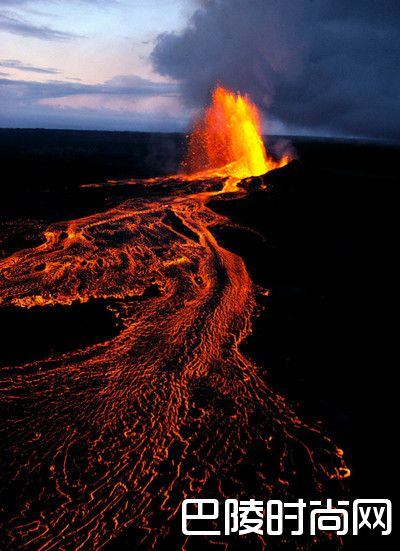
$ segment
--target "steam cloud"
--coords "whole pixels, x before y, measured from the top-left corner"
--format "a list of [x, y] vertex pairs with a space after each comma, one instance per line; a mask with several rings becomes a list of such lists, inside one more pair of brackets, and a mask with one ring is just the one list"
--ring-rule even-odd
[[216, 83], [251, 94], [255, 101], [267, 112], [269, 117], [284, 124], [287, 131], [363, 136], [400, 140], [400, 72], [398, 68], [400, 47], [400, 2], [396, 0], [316, 0], [202, 0], [187, 27], [180, 34], [168, 33], [159, 36], [152, 54], [153, 67], [161, 74], [171, 77], [180, 83], [182, 95], [187, 104], [195, 106], [204, 104]]

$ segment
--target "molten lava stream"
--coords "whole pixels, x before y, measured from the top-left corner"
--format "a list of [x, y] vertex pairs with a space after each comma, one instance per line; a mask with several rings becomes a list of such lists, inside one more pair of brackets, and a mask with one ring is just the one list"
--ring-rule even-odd
[[[46, 243], [34, 249], [19, 251], [0, 261], [0, 303], [25, 307], [84, 302], [91, 298], [110, 298], [122, 330], [112, 340], [17, 367], [11, 365], [0, 372], [0, 380], [4, 421], [0, 433], [7, 463], [1, 469], [0, 493], [8, 505], [0, 535], [1, 549], [60, 550], [99, 549], [134, 526], [132, 548], [153, 549], [167, 545], [169, 527], [174, 526], [179, 541], [179, 506], [184, 497], [225, 497], [290, 498], [306, 486], [314, 496], [347, 474], [341, 453], [317, 427], [303, 424], [289, 405], [268, 386], [258, 368], [241, 354], [239, 345], [251, 331], [251, 320], [256, 302], [256, 290], [241, 258], [219, 245], [210, 229], [228, 221], [207, 208], [207, 198], [216, 194], [199, 182], [197, 191], [186, 195], [180, 183], [166, 196], [127, 200], [117, 208], [70, 222], [55, 223], [46, 230]], [[213, 124], [222, 125], [232, 104], [238, 112], [236, 121], [242, 121], [251, 145], [255, 135], [242, 114], [256, 115], [241, 98], [215, 91], [215, 107], [205, 112], [212, 125], [198, 146], [210, 163], [208, 145], [220, 143]], [[236, 179], [254, 170], [252, 161], [239, 156], [240, 144], [234, 132], [232, 143], [215, 172]], [[160, 293], [143, 300], [133, 300], [154, 285]], [[268, 157], [258, 152], [253, 163], [268, 162]], [[265, 547], [261, 539], [256, 539], [253, 548]], [[46, 266], [42, 271], [34, 270], [38, 264]], [[220, 142], [228, 139], [223, 131]], [[179, 545], [191, 547], [181, 539]]]

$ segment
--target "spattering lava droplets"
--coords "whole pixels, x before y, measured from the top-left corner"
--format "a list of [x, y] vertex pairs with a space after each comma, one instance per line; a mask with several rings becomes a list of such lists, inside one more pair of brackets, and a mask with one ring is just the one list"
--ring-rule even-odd
[[188, 153], [182, 168], [190, 174], [205, 174], [227, 178], [231, 188], [242, 179], [252, 176], [260, 176], [271, 170], [282, 167], [289, 162], [290, 157], [287, 153], [277, 161], [267, 154], [261, 133], [261, 122], [258, 110], [248, 97], [236, 94], [220, 86], [213, 91], [211, 105], [205, 108], [194, 124], [192, 132], [189, 137]]

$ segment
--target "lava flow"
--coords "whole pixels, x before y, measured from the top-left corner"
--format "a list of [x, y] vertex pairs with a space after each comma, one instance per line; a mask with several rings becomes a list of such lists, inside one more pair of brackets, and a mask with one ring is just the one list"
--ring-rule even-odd
[[[6, 549], [51, 550], [94, 550], [106, 548], [118, 537], [128, 537], [131, 549], [177, 548], [190, 549], [192, 542], [180, 533], [180, 503], [188, 497], [280, 499], [311, 496], [319, 498], [349, 474], [340, 451], [321, 430], [320, 426], [303, 423], [289, 404], [266, 384], [264, 372], [241, 353], [240, 344], [250, 333], [257, 297], [267, 293], [252, 282], [242, 259], [219, 245], [212, 228], [230, 222], [206, 207], [210, 196], [223, 198], [221, 177], [239, 179], [278, 166], [266, 154], [259, 134], [256, 110], [246, 99], [216, 89], [214, 102], [196, 128], [190, 144], [202, 159], [196, 175], [169, 181], [167, 194], [161, 180], [142, 183], [143, 194], [112, 209], [72, 221], [52, 223], [44, 234], [46, 241], [38, 247], [18, 251], [0, 261], [0, 305], [22, 308], [62, 305], [67, 309], [74, 301], [105, 300], [118, 321], [119, 333], [108, 341], [21, 365], [4, 367], [0, 373], [2, 421], [0, 435], [6, 461], [0, 471], [0, 495], [6, 506], [1, 512], [0, 547]], [[212, 185], [200, 175], [202, 169], [215, 171]], [[252, 549], [265, 548], [263, 537], [254, 537]], [[202, 546], [218, 543], [218, 538], [209, 539]]]

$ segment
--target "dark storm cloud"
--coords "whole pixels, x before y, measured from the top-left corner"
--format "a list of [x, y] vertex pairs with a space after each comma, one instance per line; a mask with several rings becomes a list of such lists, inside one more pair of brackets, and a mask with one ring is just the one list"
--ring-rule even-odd
[[7, 68], [15, 69], [23, 71], [38, 73], [43, 74], [57, 74], [60, 72], [56, 69], [47, 67], [39, 67], [29, 64], [20, 62], [19, 60], [12, 60], [4, 60], [0, 61], [0, 67]]
[[0, 31], [4, 31], [13, 34], [51, 41], [59, 41], [70, 40], [79, 37], [75, 34], [56, 30], [48, 26], [36, 25], [21, 18], [18, 15], [9, 13], [0, 14]]
[[317, 0], [203, 0], [184, 31], [180, 34], [170, 33], [159, 36], [151, 57], [155, 67], [161, 73], [179, 81], [184, 99], [191, 105], [202, 105], [217, 82], [241, 92], [249, 92], [273, 119], [283, 122], [288, 130], [301, 130], [313, 132], [391, 138], [400, 139], [400, 74], [398, 69], [400, 46], [400, 0]]

